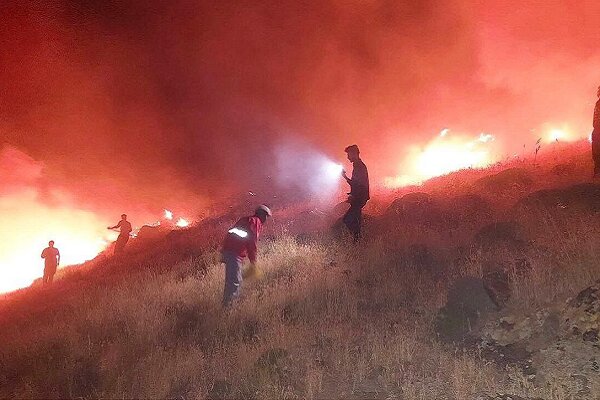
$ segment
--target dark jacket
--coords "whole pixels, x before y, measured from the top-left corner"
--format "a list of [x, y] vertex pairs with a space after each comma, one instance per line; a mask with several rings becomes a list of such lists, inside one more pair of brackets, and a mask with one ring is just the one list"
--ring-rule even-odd
[[353, 163], [353, 168], [352, 177], [348, 181], [351, 189], [349, 194], [350, 196], [350, 201], [360, 203], [365, 202], [370, 199], [369, 179], [368, 175], [368, 171], [366, 166], [363, 161], [359, 159], [359, 160]]

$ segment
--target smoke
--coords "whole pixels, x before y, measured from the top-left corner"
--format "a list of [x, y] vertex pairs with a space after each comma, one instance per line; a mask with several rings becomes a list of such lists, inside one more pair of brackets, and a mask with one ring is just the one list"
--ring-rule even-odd
[[113, 238], [105, 229], [108, 219], [89, 210], [78, 208], [68, 194], [52, 186], [44, 174], [44, 165], [22, 152], [12, 147], [0, 148], [0, 215], [2, 219], [3, 228], [0, 232], [0, 293], [29, 285], [43, 274], [43, 263], [39, 255], [51, 239], [61, 251], [61, 265], [67, 265], [79, 263], [95, 257]]
[[358, 143], [375, 183], [396, 173], [415, 144], [423, 146], [444, 127], [475, 138], [484, 131], [496, 136], [496, 151], [508, 153], [545, 135], [556, 126], [583, 138], [589, 133], [596, 86], [600, 83], [600, 58], [598, 54], [600, 5], [597, 1], [565, 2], [522, 2], [517, 9], [505, 1], [467, 2], [456, 0], [342, 2], [334, 0], [316, 1], [239, 2], [65, 1], [7, 1], [0, 5], [3, 23], [0, 27], [0, 116], [2, 142], [15, 146], [37, 160], [43, 160], [49, 185], [63, 188], [81, 207], [108, 213], [138, 209], [149, 214], [168, 206], [201, 213], [207, 203], [265, 181], [278, 161], [279, 143], [298, 138], [320, 154], [341, 154], [347, 144]]
[[274, 170], [275, 174], [274, 184], [282, 191], [295, 193], [296, 198], [303, 199], [308, 198], [319, 201], [326, 202], [331, 200], [338, 194], [340, 186], [342, 169], [341, 163], [327, 156], [321, 152], [297, 140], [293, 142], [279, 143], [275, 149], [277, 162]]

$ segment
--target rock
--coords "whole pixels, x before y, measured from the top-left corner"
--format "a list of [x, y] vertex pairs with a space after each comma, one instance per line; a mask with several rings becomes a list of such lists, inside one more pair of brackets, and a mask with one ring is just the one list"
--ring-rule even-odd
[[410, 193], [398, 199], [394, 200], [388, 208], [384, 215], [384, 218], [396, 220], [399, 219], [406, 222], [410, 222], [425, 223], [429, 224], [439, 219], [441, 211], [439, 206], [432, 196], [426, 193], [418, 193]]
[[209, 400], [228, 399], [232, 398], [232, 384], [225, 380], [216, 380], [213, 384], [208, 393], [207, 398]]
[[505, 271], [497, 270], [486, 273], [483, 278], [484, 286], [487, 293], [498, 309], [503, 309], [510, 298], [511, 292], [509, 277]]
[[595, 284], [582, 290], [574, 299], [568, 301], [564, 316], [563, 325], [563, 329], [570, 335], [578, 337], [582, 340], [588, 342], [598, 342], [598, 334], [600, 330], [600, 279]]
[[463, 277], [454, 283], [448, 293], [447, 303], [443, 308], [439, 310], [436, 320], [436, 331], [441, 339], [450, 342], [459, 342], [465, 339], [477, 323], [481, 316], [494, 312], [497, 308], [485, 288], [483, 280], [475, 277]]

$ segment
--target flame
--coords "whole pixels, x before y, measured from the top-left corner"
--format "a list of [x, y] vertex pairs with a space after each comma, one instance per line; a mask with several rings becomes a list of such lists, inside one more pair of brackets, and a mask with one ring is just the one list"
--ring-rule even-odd
[[164, 218], [168, 220], [173, 220], [173, 215], [172, 211], [165, 209], [164, 212]]
[[494, 141], [494, 136], [488, 133], [482, 133], [476, 138], [469, 137], [464, 135], [450, 135], [450, 129], [445, 128], [432, 140], [423, 147], [413, 147], [405, 161], [404, 174], [394, 177], [385, 178], [384, 185], [389, 188], [395, 188], [412, 184], [418, 184], [430, 178], [467, 168], [485, 167], [495, 161], [488, 144]]
[[51, 207], [40, 202], [35, 192], [29, 192], [4, 196], [0, 200], [0, 212], [4, 228], [0, 234], [0, 294], [28, 286], [43, 275], [44, 262], [39, 256], [50, 240], [54, 241], [61, 254], [61, 263], [59, 268], [84, 262], [93, 258], [105, 248], [112, 241], [116, 239], [117, 233], [105, 230], [106, 222], [93, 213], [85, 210], [65, 207]]
[[176, 226], [182, 228], [189, 226], [189, 222], [185, 219], [183, 218], [179, 218], [176, 223]]

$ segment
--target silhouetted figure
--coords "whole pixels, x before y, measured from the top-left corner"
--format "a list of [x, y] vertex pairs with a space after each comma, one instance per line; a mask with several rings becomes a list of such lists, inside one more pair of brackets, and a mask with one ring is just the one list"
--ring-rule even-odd
[[43, 285], [51, 284], [54, 276], [60, 263], [60, 253], [58, 249], [54, 247], [54, 241], [50, 240], [48, 244], [49, 246], [42, 251], [41, 256], [45, 261], [45, 264], [43, 276]]
[[345, 151], [349, 160], [354, 165], [351, 179], [346, 175], [346, 171], [343, 171], [342, 175], [350, 186], [350, 190], [347, 202], [350, 204], [350, 208], [343, 217], [343, 221], [353, 235], [355, 243], [361, 238], [362, 213], [362, 209], [370, 198], [368, 171], [366, 166], [360, 158], [360, 152], [357, 144], [346, 147]]
[[125, 247], [129, 239], [132, 228], [131, 223], [127, 221], [127, 215], [122, 213], [121, 218], [118, 224], [112, 227], [108, 227], [108, 229], [115, 229], [120, 228], [120, 233], [116, 241], [115, 246], [114, 254], [117, 255], [123, 253]]
[[592, 152], [594, 164], [594, 177], [596, 178], [600, 177], [600, 88], [599, 86], [597, 93], [598, 100], [595, 105], [593, 121], [592, 144]]
[[223, 244], [222, 253], [222, 261], [225, 265], [225, 282], [223, 300], [223, 306], [226, 307], [230, 305], [232, 301], [239, 297], [242, 280], [242, 265], [245, 257], [249, 258], [252, 270], [256, 268], [257, 248], [257, 244], [262, 228], [268, 217], [272, 215], [271, 211], [266, 205], [261, 205], [255, 211], [254, 215], [242, 218], [229, 230]]

